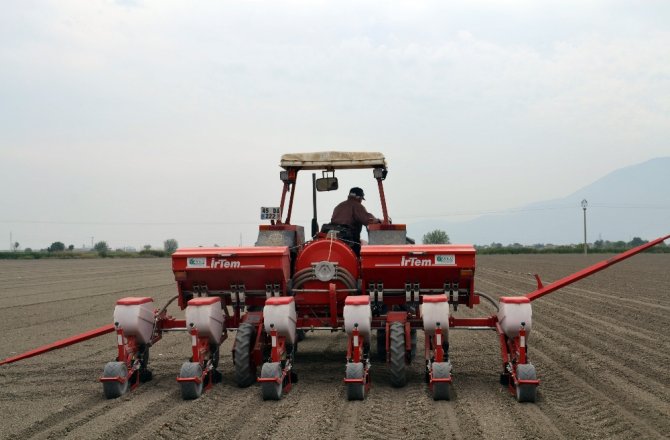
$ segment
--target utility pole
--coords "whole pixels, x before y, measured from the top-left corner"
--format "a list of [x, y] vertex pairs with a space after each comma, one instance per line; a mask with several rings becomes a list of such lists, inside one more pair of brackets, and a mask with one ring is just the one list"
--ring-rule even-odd
[[586, 199], [581, 200], [581, 204], [583, 211], [583, 217], [584, 239], [584, 244], [583, 242], [584, 250], [584, 255], [587, 255], [587, 233], [586, 214], [586, 210], [588, 206], [588, 203]]
[[94, 238], [95, 237], [91, 236], [91, 249], [95, 248], [94, 247]]

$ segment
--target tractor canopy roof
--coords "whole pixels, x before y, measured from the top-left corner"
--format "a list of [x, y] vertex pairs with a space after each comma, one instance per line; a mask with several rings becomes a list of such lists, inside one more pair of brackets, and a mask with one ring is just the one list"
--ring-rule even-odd
[[383, 154], [376, 152], [351, 152], [330, 151], [326, 152], [320, 152], [300, 153], [284, 154], [281, 158], [280, 166], [285, 169], [293, 168], [302, 169], [324, 169], [328, 170], [341, 169], [383, 168], [386, 168], [386, 162]]

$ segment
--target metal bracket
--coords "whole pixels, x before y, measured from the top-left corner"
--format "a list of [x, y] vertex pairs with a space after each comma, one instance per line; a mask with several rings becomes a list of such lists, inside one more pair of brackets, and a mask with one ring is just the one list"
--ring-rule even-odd
[[231, 285], [231, 289], [233, 294], [236, 305], [236, 307], [241, 309], [244, 306], [245, 302], [245, 286], [244, 284], [240, 284], [238, 285]]

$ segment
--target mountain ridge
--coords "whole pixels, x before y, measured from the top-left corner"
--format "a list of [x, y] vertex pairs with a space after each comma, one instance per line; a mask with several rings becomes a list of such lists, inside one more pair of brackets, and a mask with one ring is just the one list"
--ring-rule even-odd
[[587, 222], [587, 241], [592, 242], [599, 239], [615, 241], [620, 240], [628, 241], [636, 236], [649, 239], [670, 233], [670, 156], [650, 159], [644, 162], [620, 168], [561, 198], [530, 203], [501, 214], [488, 214], [466, 221], [451, 221], [439, 219], [428, 219], [408, 224], [408, 235], [420, 241], [424, 234], [435, 229], [446, 230], [452, 242], [486, 245], [494, 242], [506, 244], [517, 243], [528, 245], [539, 243], [564, 244], [583, 242], [583, 211], [579, 202], [585, 198], [588, 202], [586, 214]]

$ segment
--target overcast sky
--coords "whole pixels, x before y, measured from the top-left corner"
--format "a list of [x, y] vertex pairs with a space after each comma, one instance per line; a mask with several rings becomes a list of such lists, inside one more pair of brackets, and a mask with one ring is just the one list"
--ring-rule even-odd
[[[386, 183], [390, 215], [397, 223], [435, 216], [453, 219], [463, 214], [508, 209], [536, 201], [564, 197], [615, 169], [670, 153], [670, 1], [469, 1], [465, 2], [277, 1], [21, 1], [3, 1], [0, 26], [0, 234], [0, 249], [9, 247], [9, 234], [24, 247], [43, 248], [56, 240], [77, 246], [105, 239], [112, 247], [155, 245], [172, 236], [182, 245], [254, 244], [260, 206], [278, 206], [281, 187], [278, 164], [281, 153], [329, 150], [382, 151], [387, 157], [390, 172]], [[333, 206], [355, 184], [371, 195], [376, 191], [371, 171], [339, 175], [343, 190], [320, 199], [319, 220], [329, 217]], [[298, 186], [296, 219], [307, 226], [311, 216], [309, 174], [304, 173]], [[366, 206], [381, 216], [377, 198], [371, 196]]]

